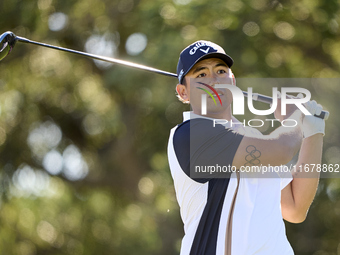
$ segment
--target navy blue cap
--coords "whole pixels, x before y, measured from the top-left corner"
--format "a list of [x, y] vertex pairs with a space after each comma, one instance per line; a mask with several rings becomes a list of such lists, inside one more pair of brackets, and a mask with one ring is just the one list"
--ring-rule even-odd
[[209, 41], [200, 40], [190, 45], [181, 52], [178, 63], [177, 68], [177, 73], [178, 79], [180, 84], [182, 84], [183, 77], [185, 76], [198, 61], [209, 58], [217, 58], [222, 59], [230, 68], [233, 64], [233, 59], [224, 52], [223, 48], [216, 44]]

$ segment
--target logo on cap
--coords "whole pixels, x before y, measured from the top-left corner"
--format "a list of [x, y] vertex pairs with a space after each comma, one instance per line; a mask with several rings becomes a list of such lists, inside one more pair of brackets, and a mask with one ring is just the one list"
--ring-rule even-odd
[[[189, 52], [190, 55], [194, 55], [197, 51], [199, 48], [200, 50], [201, 51], [206, 54], [209, 52], [210, 48], [210, 47], [214, 49], [216, 52], [217, 50], [212, 43], [204, 42], [198, 42], [198, 44], [197, 42]], [[208, 46], [209, 47], [205, 50], [204, 50], [200, 48], [204, 46]]]
[[184, 71], [182, 68], [178, 76], [179, 81], [183, 80], [182, 79], [183, 73], [184, 75]]

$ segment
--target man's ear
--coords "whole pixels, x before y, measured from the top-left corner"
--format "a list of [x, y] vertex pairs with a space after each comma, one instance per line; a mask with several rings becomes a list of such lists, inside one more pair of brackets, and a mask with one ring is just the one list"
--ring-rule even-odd
[[181, 100], [181, 101], [186, 102], [188, 103], [190, 99], [187, 88], [185, 85], [181, 84], [177, 84], [176, 89], [176, 91], [178, 95]]

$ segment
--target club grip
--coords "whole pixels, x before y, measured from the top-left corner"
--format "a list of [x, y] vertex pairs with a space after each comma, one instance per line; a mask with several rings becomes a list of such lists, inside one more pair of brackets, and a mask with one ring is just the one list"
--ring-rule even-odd
[[324, 110], [321, 110], [323, 111], [319, 114], [321, 115], [313, 115], [316, 117], [326, 120], [329, 118], [329, 112]]
[[[252, 98], [253, 100], [270, 104], [272, 103], [272, 98], [268, 96], [263, 95], [255, 93], [253, 93]], [[329, 118], [329, 112], [324, 110], [319, 114], [321, 115], [313, 115], [316, 117], [326, 120]], [[244, 94], [245, 96], [249, 96], [248, 95], [245, 91]]]

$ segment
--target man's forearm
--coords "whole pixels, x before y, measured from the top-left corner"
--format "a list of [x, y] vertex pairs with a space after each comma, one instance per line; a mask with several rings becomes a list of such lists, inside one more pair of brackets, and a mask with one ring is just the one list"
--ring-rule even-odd
[[[316, 134], [303, 140], [301, 147], [297, 164], [295, 169], [293, 169], [293, 180], [291, 184], [292, 193], [294, 201], [294, 204], [297, 214], [301, 215], [302, 218], [305, 218], [308, 210], [315, 196], [317, 190], [319, 179], [319, 174], [316, 170], [316, 166], [321, 163], [322, 154], [323, 138], [323, 134]], [[314, 163], [315, 166], [312, 172], [312, 167]]]
[[285, 153], [290, 155], [288, 161], [290, 161], [296, 154], [299, 150], [301, 146], [303, 136], [302, 129], [301, 129], [303, 117], [302, 113], [298, 110], [296, 110], [290, 117], [289, 115], [289, 119], [292, 119], [296, 121], [296, 126], [294, 127], [290, 127], [282, 126], [273, 131], [269, 136], [279, 141], [280, 144], [286, 148]]

